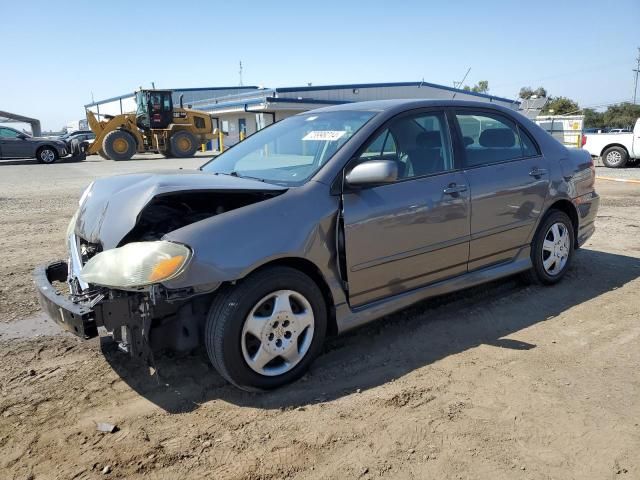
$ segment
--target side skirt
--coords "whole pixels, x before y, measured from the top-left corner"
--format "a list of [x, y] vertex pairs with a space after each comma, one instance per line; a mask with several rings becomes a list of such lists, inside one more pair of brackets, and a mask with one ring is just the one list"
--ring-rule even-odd
[[522, 248], [514, 260], [464, 274], [384, 299], [353, 309], [346, 303], [336, 306], [336, 320], [339, 334], [358, 327], [384, 316], [408, 307], [420, 301], [436, 296], [458, 291], [525, 271], [532, 267], [530, 256], [530, 245]]

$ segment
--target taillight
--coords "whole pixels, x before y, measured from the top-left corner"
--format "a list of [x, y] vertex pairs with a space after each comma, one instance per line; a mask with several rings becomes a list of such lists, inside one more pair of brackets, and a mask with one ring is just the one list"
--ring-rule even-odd
[[583, 134], [581, 142], [581, 146], [584, 147], [587, 141], [587, 137], [588, 136], [584, 135]]

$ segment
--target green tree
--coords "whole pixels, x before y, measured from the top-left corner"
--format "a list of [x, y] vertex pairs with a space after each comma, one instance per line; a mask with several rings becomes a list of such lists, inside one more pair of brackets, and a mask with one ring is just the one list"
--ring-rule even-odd
[[551, 97], [543, 109], [542, 108], [541, 114], [546, 115], [562, 115], [574, 113], [576, 114], [579, 113], [579, 107], [578, 103], [566, 97], [560, 96], [558, 97]]
[[547, 92], [545, 88], [543, 87], [539, 87], [532, 93], [538, 97], [547, 97]]
[[593, 109], [585, 108], [582, 112], [584, 115], [584, 128], [603, 128], [605, 125], [604, 119], [604, 115], [602, 112], [598, 112]]
[[636, 105], [629, 103], [623, 103], [609, 106], [606, 111], [602, 115], [604, 126], [615, 128], [633, 127], [636, 121], [640, 116], [640, 105]]
[[522, 87], [520, 90], [519, 94], [519, 98], [525, 100], [526, 100], [530, 99], [533, 95], [534, 94], [532, 89], [530, 88], [532, 87]]
[[539, 87], [533, 91], [530, 87], [526, 86], [521, 88], [519, 94], [519, 98], [525, 100], [529, 100], [532, 96], [541, 97], [547, 97], [547, 90], [543, 87]]
[[472, 87], [465, 85], [462, 89], [466, 91], [471, 91], [477, 93], [487, 93], [489, 90], [489, 84], [487, 80], [482, 80]]

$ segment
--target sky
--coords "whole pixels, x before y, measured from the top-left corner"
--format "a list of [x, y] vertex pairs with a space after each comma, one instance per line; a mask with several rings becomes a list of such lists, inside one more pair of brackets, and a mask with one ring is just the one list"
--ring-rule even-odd
[[520, 86], [545, 87], [550, 95], [567, 96], [586, 106], [632, 100], [633, 72], [640, 42], [640, 0], [592, 1], [555, 0], [515, 1], [344, 0], [300, 1], [216, 1], [112, 0], [103, 2], [30, 0], [0, 2], [0, 31], [3, 47], [0, 56], [0, 109], [39, 118], [44, 129], [58, 130], [67, 123], [84, 117], [84, 107], [93, 97], [98, 100], [131, 92], [141, 86], [163, 88], [229, 86], [239, 85], [238, 62], [243, 61], [243, 84], [272, 87], [353, 83], [421, 81], [451, 86], [471, 68], [465, 84], [488, 80], [492, 95], [516, 99]]

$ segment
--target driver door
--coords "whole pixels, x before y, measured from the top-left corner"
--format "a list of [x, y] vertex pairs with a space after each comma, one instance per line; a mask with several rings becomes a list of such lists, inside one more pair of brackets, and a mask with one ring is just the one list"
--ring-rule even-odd
[[465, 174], [457, 168], [451, 145], [451, 137], [444, 112], [430, 110], [394, 118], [368, 145], [349, 166], [375, 159], [393, 160], [398, 162], [399, 180], [390, 184], [350, 189], [346, 185], [343, 195], [343, 211], [346, 272], [351, 306], [359, 306], [467, 272], [470, 232], [470, 215], [469, 192]]

